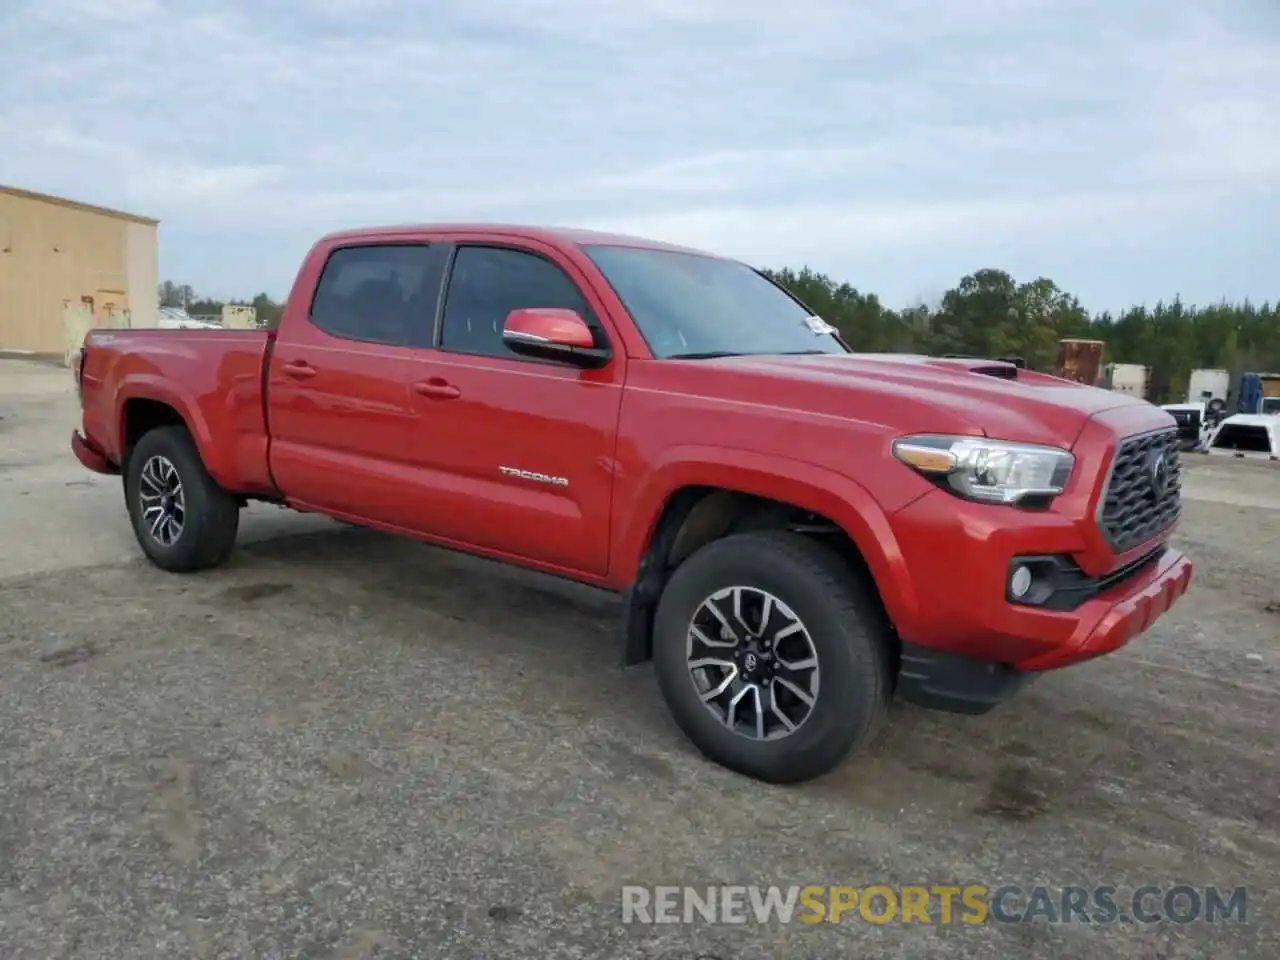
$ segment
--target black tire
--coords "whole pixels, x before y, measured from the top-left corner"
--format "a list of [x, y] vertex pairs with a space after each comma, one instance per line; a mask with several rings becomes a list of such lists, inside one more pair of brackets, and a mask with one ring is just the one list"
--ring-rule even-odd
[[[127, 459], [124, 478], [125, 499], [136, 537], [145, 555], [160, 569], [177, 573], [192, 572], [217, 566], [226, 560], [234, 546], [238, 530], [239, 502], [216, 483], [206, 470], [194, 441], [184, 427], [167, 426], [151, 430], [141, 437]], [[162, 457], [173, 466], [181, 483], [184, 503], [181, 531], [171, 543], [163, 543], [150, 533], [142, 502], [142, 473], [154, 457]]]
[[[660, 689], [677, 725], [709, 760], [750, 777], [776, 784], [804, 782], [830, 772], [858, 745], [868, 739], [883, 714], [891, 694], [891, 633], [872, 584], [853, 570], [836, 552], [809, 537], [781, 531], [763, 531], [731, 535], [704, 546], [674, 571], [660, 599], [654, 625], [654, 662]], [[687, 640], [691, 623], [702, 602], [719, 590], [735, 586], [755, 587], [781, 600], [804, 624], [818, 658], [820, 678], [812, 710], [793, 732], [778, 739], [760, 740], [733, 731], [703, 703], [688, 667]]]

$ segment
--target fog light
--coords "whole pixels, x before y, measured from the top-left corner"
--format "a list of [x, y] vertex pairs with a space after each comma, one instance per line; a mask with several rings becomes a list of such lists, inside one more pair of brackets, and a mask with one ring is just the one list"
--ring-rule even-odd
[[1010, 591], [1013, 597], [1020, 599], [1026, 595], [1032, 586], [1032, 574], [1028, 567], [1024, 566], [1019, 566], [1014, 572], [1010, 580]]

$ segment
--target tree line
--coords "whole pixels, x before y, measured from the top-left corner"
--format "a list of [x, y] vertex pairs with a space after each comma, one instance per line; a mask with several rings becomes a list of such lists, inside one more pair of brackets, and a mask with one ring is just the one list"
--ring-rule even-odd
[[207, 316], [220, 316], [224, 305], [252, 306], [260, 323], [277, 321], [283, 309], [283, 303], [275, 301], [265, 293], [260, 293], [248, 300], [237, 299], [225, 301], [197, 294], [191, 286], [164, 280], [158, 287], [158, 306], [185, 309], [188, 314], [194, 317]]
[[[920, 304], [897, 310], [885, 306], [874, 293], [868, 293], [807, 268], [764, 269], [764, 273], [790, 291], [831, 324], [856, 351], [895, 352], [1024, 358], [1033, 370], [1053, 371], [1059, 340], [1069, 337], [1104, 341], [1104, 362], [1137, 363], [1149, 367], [1148, 399], [1156, 403], [1184, 401], [1190, 370], [1205, 367], [1223, 368], [1233, 372], [1280, 372], [1280, 304], [1222, 303], [1209, 306], [1189, 306], [1177, 298], [1151, 306], [1135, 306], [1118, 314], [1087, 312], [1078, 299], [1045, 278], [1020, 283], [1003, 270], [983, 269], [964, 277], [935, 304]], [[184, 306], [191, 315], [220, 314], [224, 302], [196, 295], [191, 287], [166, 281], [159, 288], [161, 306]], [[284, 306], [263, 292], [247, 301], [229, 301], [254, 306], [260, 321], [276, 321]]]
[[934, 306], [922, 304], [897, 311], [884, 306], [877, 297], [808, 269], [764, 271], [838, 329], [849, 344], [859, 351], [970, 355], [988, 358], [1022, 356], [1032, 369], [1052, 372], [1057, 359], [1057, 342], [1068, 337], [1104, 341], [1104, 362], [1133, 363], [1148, 366], [1148, 400], [1159, 403], [1184, 401], [1190, 372], [1198, 368], [1222, 368], [1233, 372], [1280, 372], [1280, 304], [1224, 303], [1202, 307], [1185, 304], [1178, 298], [1151, 306], [1134, 306], [1119, 314], [1087, 312], [1077, 298], [1059, 289], [1053, 281], [1043, 278], [1021, 284], [1003, 270], [983, 269], [965, 277]]

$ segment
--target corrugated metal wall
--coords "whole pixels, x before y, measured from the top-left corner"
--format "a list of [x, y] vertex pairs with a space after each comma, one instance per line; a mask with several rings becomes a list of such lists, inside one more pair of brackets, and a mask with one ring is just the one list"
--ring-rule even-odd
[[130, 310], [112, 308], [95, 314], [87, 304], [72, 302], [65, 305], [62, 316], [61, 327], [64, 339], [63, 344], [63, 363], [71, 367], [74, 356], [80, 349], [88, 332], [93, 329], [129, 329], [133, 325]]
[[63, 321], [73, 314], [79, 327], [86, 309], [92, 314], [92, 325], [106, 327], [121, 322], [112, 312], [135, 311], [150, 315], [156, 310], [156, 226], [68, 204], [0, 190], [0, 349], [55, 356], [65, 355], [72, 334]]
[[[133, 325], [143, 327], [154, 327], [159, 321], [157, 293], [158, 286], [157, 231], [156, 225], [125, 221], [125, 268], [127, 287], [130, 294], [127, 306], [133, 318]], [[150, 291], [150, 296], [142, 296], [143, 291]]]

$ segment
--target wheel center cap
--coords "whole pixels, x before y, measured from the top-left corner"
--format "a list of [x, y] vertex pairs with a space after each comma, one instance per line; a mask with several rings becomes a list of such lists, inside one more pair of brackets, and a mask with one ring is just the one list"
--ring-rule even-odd
[[744, 668], [749, 673], [754, 673], [759, 665], [759, 659], [755, 653], [750, 652], [745, 655], [744, 662]]

